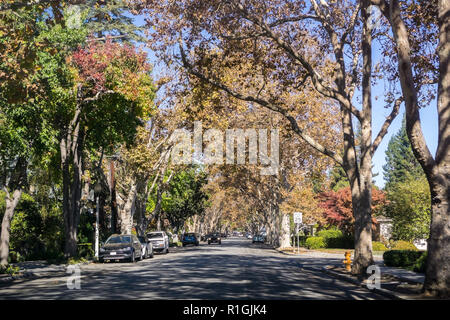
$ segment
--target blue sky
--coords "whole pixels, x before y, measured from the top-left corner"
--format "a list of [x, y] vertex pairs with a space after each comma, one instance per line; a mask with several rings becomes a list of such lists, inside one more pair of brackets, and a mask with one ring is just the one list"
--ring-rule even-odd
[[[430, 105], [422, 109], [420, 112], [422, 128], [427, 144], [432, 154], [434, 155], [437, 148], [438, 134], [438, 118], [437, 114], [436, 101], [434, 100]], [[395, 134], [400, 129], [404, 111], [404, 105], [402, 104], [399, 115], [396, 118], [391, 125], [388, 132], [379, 146], [373, 158], [373, 173], [379, 173], [378, 177], [374, 177], [375, 183], [378, 187], [383, 187], [384, 185], [382, 166], [385, 164], [385, 151], [389, 141], [393, 134]], [[383, 108], [383, 100], [373, 101], [373, 136], [376, 136], [386, 117], [390, 112], [392, 110]], [[375, 87], [373, 91], [374, 96], [377, 92], [382, 94], [382, 89]]]
[[[385, 184], [382, 167], [385, 163], [385, 151], [391, 137], [400, 129], [402, 120], [404, 113], [404, 105], [402, 104], [399, 115], [398, 115], [389, 128], [388, 132], [379, 146], [373, 158], [373, 173], [378, 175], [374, 177], [375, 183], [378, 187], [382, 188]], [[420, 112], [422, 128], [427, 144], [432, 154], [434, 155], [437, 148], [438, 136], [438, 120], [436, 104], [436, 100], [433, 100], [430, 105], [422, 109]], [[376, 137], [380, 128], [391, 111], [391, 109], [384, 108], [385, 103], [383, 99], [384, 91], [384, 84], [381, 82], [372, 88], [373, 106], [373, 137]], [[154, 53], [147, 49], [146, 49], [151, 63], [155, 66], [154, 73], [158, 72], [157, 60], [156, 59]], [[139, 25], [144, 25], [144, 20], [142, 16], [135, 17], [135, 23]], [[375, 43], [374, 42], [373, 58], [374, 64], [377, 60], [378, 51]], [[380, 98], [375, 99], [376, 95]]]

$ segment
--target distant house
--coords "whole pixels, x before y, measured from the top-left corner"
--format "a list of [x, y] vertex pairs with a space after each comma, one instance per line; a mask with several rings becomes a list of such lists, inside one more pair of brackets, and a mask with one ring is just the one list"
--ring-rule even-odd
[[373, 235], [373, 240], [376, 241], [380, 241], [384, 243], [388, 243], [392, 236], [392, 219], [389, 218], [381, 215], [375, 217], [377, 222], [375, 226], [375, 231]]
[[413, 243], [416, 247], [417, 249], [422, 250], [427, 250], [427, 245], [428, 243], [426, 239], [416, 239], [418, 240], [414, 240]]

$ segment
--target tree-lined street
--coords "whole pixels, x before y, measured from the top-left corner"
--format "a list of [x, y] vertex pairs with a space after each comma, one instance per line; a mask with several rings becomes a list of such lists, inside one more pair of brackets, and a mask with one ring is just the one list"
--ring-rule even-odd
[[160, 254], [151, 259], [140, 261], [135, 264], [123, 263], [89, 264], [81, 266], [81, 289], [67, 289], [67, 277], [47, 278], [28, 280], [22, 280], [0, 287], [0, 299], [174, 299], [331, 299], [381, 299], [385, 298], [365, 289], [325, 274], [320, 270], [324, 265], [336, 263], [338, 259], [322, 258], [311, 256], [294, 257], [281, 254], [261, 244], [254, 244], [249, 240], [241, 238], [231, 238], [223, 240], [222, 245], [213, 244], [209, 245], [202, 243], [199, 247], [192, 246], [174, 249], [168, 254]]
[[[0, 281], [27, 276], [23, 264], [81, 265], [83, 288], [67, 290], [63, 278], [24, 280], [2, 288], [4, 298], [176, 298], [223, 299], [380, 298], [375, 295], [332, 278], [328, 274], [359, 284], [371, 274], [398, 293], [423, 298], [450, 298], [450, 52], [450, 0], [157, 0], [86, 0], [0, 0]], [[421, 281], [403, 285], [401, 278], [379, 276], [378, 267], [398, 269]], [[294, 246], [302, 246], [307, 253], [289, 257]], [[172, 253], [133, 263], [158, 251], [168, 252]], [[112, 258], [130, 263], [97, 264]]]

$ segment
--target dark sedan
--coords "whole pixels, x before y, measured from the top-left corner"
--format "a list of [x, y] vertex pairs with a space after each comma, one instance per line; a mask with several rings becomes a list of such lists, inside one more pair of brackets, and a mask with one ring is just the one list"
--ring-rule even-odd
[[214, 233], [207, 236], [207, 238], [208, 244], [215, 243], [221, 244], [221, 235], [218, 233]]
[[142, 253], [141, 244], [138, 238], [134, 235], [111, 235], [100, 249], [99, 254], [99, 261], [102, 262], [108, 260], [128, 260], [132, 262], [136, 262], [136, 259], [141, 260], [142, 258]]

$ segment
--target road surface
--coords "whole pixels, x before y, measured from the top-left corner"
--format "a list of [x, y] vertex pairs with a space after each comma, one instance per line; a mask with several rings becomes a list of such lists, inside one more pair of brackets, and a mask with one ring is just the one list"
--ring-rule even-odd
[[382, 299], [384, 298], [365, 289], [327, 275], [319, 270], [325, 265], [335, 263], [343, 259], [333, 260], [327, 257], [299, 256], [284, 255], [261, 244], [255, 244], [243, 238], [229, 238], [222, 240], [222, 245], [214, 244], [208, 245], [202, 242], [200, 246], [173, 249], [169, 254], [155, 254], [154, 258], [134, 263], [112, 263], [81, 265], [80, 289], [68, 289], [67, 284], [67, 276], [46, 278], [18, 280], [0, 287], [0, 299], [166, 299], [269, 299], [273, 300], [316, 299]]

